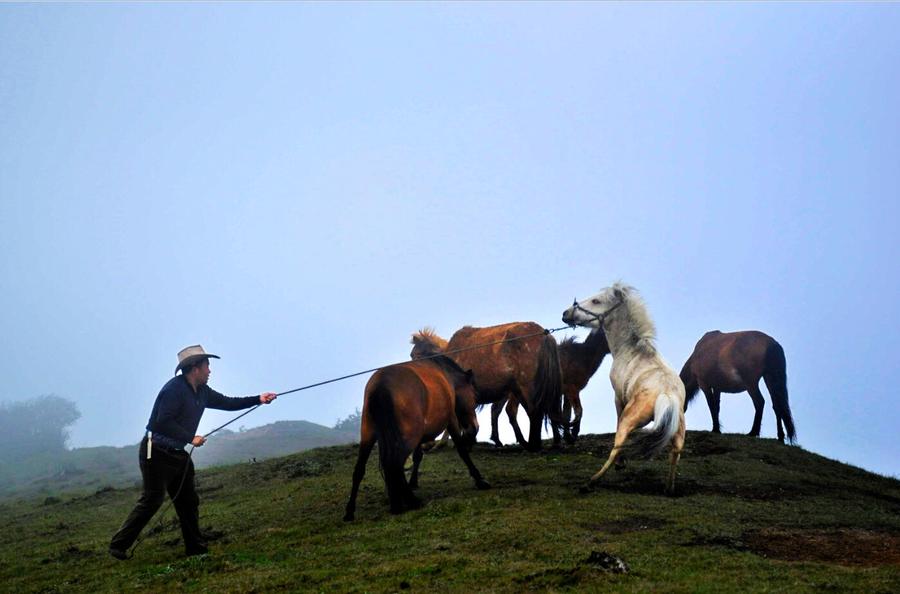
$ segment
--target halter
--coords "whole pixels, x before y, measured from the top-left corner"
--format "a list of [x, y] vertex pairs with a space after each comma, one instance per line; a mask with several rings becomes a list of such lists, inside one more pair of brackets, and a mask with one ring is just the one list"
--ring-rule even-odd
[[602, 328], [606, 317], [615, 309], [624, 303], [624, 300], [621, 300], [604, 312], [600, 314], [595, 313], [579, 305], [576, 297], [573, 301], [573, 307], [575, 311], [580, 311], [588, 315], [592, 320], [596, 320], [601, 328]]

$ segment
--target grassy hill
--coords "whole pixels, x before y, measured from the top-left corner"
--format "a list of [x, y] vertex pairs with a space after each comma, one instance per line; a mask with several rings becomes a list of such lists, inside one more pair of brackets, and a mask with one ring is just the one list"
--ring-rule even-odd
[[[375, 454], [362, 487], [355, 523], [341, 521], [356, 452], [353, 446], [327, 447], [260, 463], [210, 469], [198, 473], [203, 528], [225, 533], [213, 543], [211, 555], [184, 559], [178, 530], [172, 523], [150, 535], [130, 561], [117, 562], [106, 554], [107, 542], [138, 496], [138, 489], [103, 490], [91, 495], [0, 504], [0, 582], [10, 591], [270, 592], [278, 590], [352, 592], [423, 591], [459, 592], [586, 591], [764, 592], [831, 591], [900, 592], [900, 481], [875, 475], [772, 440], [690, 431], [673, 498], [662, 495], [665, 461], [631, 462], [625, 469], [608, 474], [601, 488], [585, 493], [579, 488], [602, 463], [613, 437], [585, 435], [575, 447], [532, 454], [515, 449], [477, 445], [472, 458], [494, 489], [477, 492], [455, 451], [448, 449], [428, 454], [423, 461], [420, 492], [426, 506], [399, 516], [390, 516]], [[606, 569], [606, 554], [625, 562], [627, 574]]]
[[[92, 491], [109, 486], [120, 487], [140, 484], [140, 474], [137, 462], [137, 444], [123, 447], [102, 446], [98, 447], [78, 448], [51, 455], [47, 454], [13, 466], [0, 462], [0, 500], [26, 496], [54, 496], [61, 491]], [[193, 456], [197, 468], [244, 462], [253, 459], [262, 460], [324, 446], [351, 443], [358, 440], [358, 431], [352, 432], [338, 430], [306, 421], [281, 421], [240, 432], [222, 430], [213, 437], [209, 447], [197, 448]]]

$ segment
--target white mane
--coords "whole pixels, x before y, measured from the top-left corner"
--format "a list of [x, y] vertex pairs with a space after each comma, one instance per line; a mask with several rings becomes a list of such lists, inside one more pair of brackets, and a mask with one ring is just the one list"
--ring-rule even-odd
[[641, 354], [651, 356], [657, 353], [655, 344], [656, 334], [655, 325], [649, 315], [646, 305], [635, 288], [618, 282], [611, 286], [609, 290], [622, 295], [623, 303], [619, 311], [613, 311], [606, 329], [610, 347], [614, 344], [619, 348], [630, 348]]

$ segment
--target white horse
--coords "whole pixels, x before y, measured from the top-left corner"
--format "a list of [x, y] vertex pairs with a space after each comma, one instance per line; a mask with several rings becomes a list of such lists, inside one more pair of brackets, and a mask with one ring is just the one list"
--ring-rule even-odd
[[615, 461], [631, 432], [653, 421], [654, 429], [641, 440], [643, 453], [653, 455], [671, 443], [670, 468], [666, 489], [667, 493], [673, 493], [676, 468], [684, 444], [685, 432], [684, 410], [685, 388], [678, 375], [660, 356], [655, 346], [655, 328], [644, 304], [633, 288], [617, 282], [593, 297], [574, 304], [562, 314], [565, 323], [594, 328], [604, 328], [613, 361], [610, 378], [614, 391], [618, 419], [614, 445], [605, 464], [590, 480], [591, 484], [601, 478]]

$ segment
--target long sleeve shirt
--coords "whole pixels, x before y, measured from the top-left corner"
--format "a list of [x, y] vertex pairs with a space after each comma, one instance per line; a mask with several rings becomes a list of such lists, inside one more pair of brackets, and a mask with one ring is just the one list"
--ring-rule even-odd
[[182, 447], [193, 440], [205, 408], [225, 410], [237, 410], [249, 408], [260, 403], [259, 396], [250, 396], [238, 398], [227, 397], [205, 385], [200, 385], [196, 392], [183, 375], [177, 375], [166, 383], [160, 391], [154, 404], [147, 427], [154, 435], [160, 434], [179, 443]]

